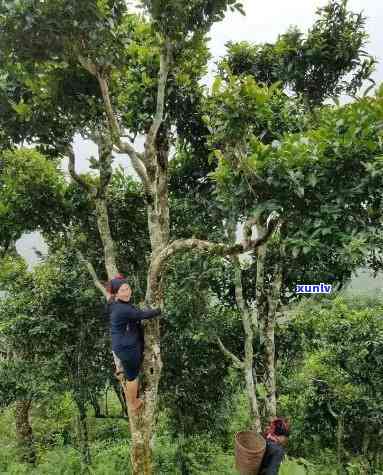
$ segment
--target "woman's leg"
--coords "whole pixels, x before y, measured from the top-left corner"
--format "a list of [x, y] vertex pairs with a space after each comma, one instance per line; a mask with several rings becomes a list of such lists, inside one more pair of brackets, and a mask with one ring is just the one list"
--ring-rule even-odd
[[142, 406], [143, 402], [142, 400], [137, 397], [138, 385], [138, 379], [137, 377], [134, 381], [125, 380], [125, 384], [123, 384], [124, 393], [129, 407], [130, 407], [135, 411], [136, 411]]
[[129, 406], [135, 411], [142, 405], [143, 401], [138, 398], [138, 375], [141, 357], [141, 349], [139, 344], [137, 347], [133, 348], [128, 351], [124, 352], [118, 352], [117, 356], [120, 358], [124, 371], [126, 377], [125, 384], [123, 384], [124, 392], [126, 398]]
[[137, 400], [138, 400], [137, 396], [138, 388], [138, 378], [134, 379], [136, 380], [130, 381], [126, 381], [126, 396], [129, 404], [134, 408], [137, 404]]

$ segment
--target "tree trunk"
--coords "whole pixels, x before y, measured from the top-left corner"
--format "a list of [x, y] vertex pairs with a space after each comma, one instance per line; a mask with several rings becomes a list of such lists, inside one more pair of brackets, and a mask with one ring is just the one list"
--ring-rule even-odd
[[264, 381], [266, 392], [266, 414], [268, 418], [276, 416], [276, 395], [275, 372], [275, 352], [274, 329], [274, 323], [267, 320], [263, 330], [264, 351], [266, 367], [265, 368]]
[[33, 442], [33, 434], [29, 419], [29, 415], [31, 406], [31, 400], [17, 400], [16, 403], [15, 413], [16, 433], [17, 438], [20, 451], [20, 459], [22, 463], [35, 463], [36, 459], [36, 454]]
[[271, 382], [273, 381], [274, 342], [273, 333], [268, 324], [268, 311], [269, 313], [267, 294], [265, 282], [265, 262], [267, 250], [267, 245], [265, 244], [257, 248], [257, 265], [256, 288], [256, 299], [257, 313], [260, 336], [260, 342], [264, 350], [263, 358], [264, 364], [264, 370], [262, 380], [265, 386], [266, 392], [266, 397], [264, 410], [263, 412], [267, 418], [271, 417], [276, 411], [274, 408], [273, 390]]
[[[172, 59], [172, 44], [166, 39], [160, 54], [160, 68], [158, 76], [156, 111], [145, 141], [145, 152], [139, 155], [132, 145], [122, 142], [119, 124], [114, 113], [106, 79], [95, 65], [84, 63], [84, 67], [96, 76], [100, 86], [107, 114], [112, 140], [120, 151], [128, 153], [134, 168], [142, 181], [148, 206], [148, 220], [151, 248], [151, 260], [148, 275], [145, 303], [150, 306], [163, 308], [162, 279], [153, 279], [153, 262], [159, 252], [167, 246], [169, 239], [168, 167], [168, 156], [169, 150], [168, 131], [163, 126], [167, 79]], [[160, 351], [160, 325], [158, 319], [145, 322], [145, 346], [143, 366], [143, 379], [140, 394], [145, 403], [137, 416], [129, 413], [132, 442], [131, 460], [134, 475], [152, 475], [153, 471], [152, 451], [158, 388], [162, 365]], [[97, 204], [98, 216], [104, 219], [97, 219], [104, 246], [108, 277], [112, 277], [113, 262], [106, 259], [114, 254], [109, 227], [106, 219], [107, 215], [106, 209]], [[100, 168], [100, 178], [105, 192], [111, 172], [110, 161], [105, 153], [101, 161], [101, 153], [99, 162], [104, 161], [104, 166]]]
[[[142, 388], [144, 405], [137, 416], [128, 411], [132, 441], [131, 460], [134, 475], [153, 475], [153, 454], [152, 456], [155, 411], [157, 402], [157, 393], [162, 363], [160, 357], [159, 346], [160, 336], [159, 323], [157, 319], [146, 323], [145, 328], [145, 347], [143, 367], [144, 371], [144, 380]], [[109, 280], [117, 273], [114, 246], [109, 226], [106, 202], [102, 199], [97, 199], [96, 204], [98, 227], [104, 248], [106, 266]], [[163, 219], [163, 215], [156, 201], [153, 206], [149, 206], [148, 213], [150, 236], [152, 244], [156, 246], [152, 251], [152, 260], [156, 252], [167, 244], [162, 242], [164, 237], [163, 222], [168, 228], [169, 224], [165, 211], [165, 223]], [[152, 298], [153, 292], [147, 289], [149, 296], [146, 300], [147, 305], [159, 305], [158, 299]], [[113, 354], [117, 372], [122, 370], [122, 364], [114, 353]], [[119, 381], [123, 387], [126, 383], [123, 378]], [[167, 204], [167, 192], [166, 194], [166, 206]]]
[[343, 472], [343, 445], [344, 423], [344, 416], [345, 415], [341, 414], [337, 416], [337, 455], [338, 473], [341, 475]]
[[86, 409], [85, 405], [83, 401], [75, 398], [76, 404], [78, 408], [77, 426], [78, 432], [78, 441], [80, 449], [82, 456], [83, 463], [87, 465], [91, 465], [91, 458], [89, 445], [88, 432], [87, 422]]
[[127, 405], [126, 403], [124, 391], [122, 389], [122, 385], [117, 383], [117, 381], [112, 381], [112, 383], [111, 383], [120, 403], [121, 407], [121, 415], [124, 416], [128, 416]]
[[265, 414], [268, 419], [275, 417], [277, 412], [276, 395], [275, 349], [275, 333], [276, 313], [279, 302], [283, 276], [282, 269], [282, 265], [277, 264], [269, 295], [266, 287], [264, 275], [265, 275], [265, 264], [267, 249], [266, 245], [258, 247], [256, 292], [258, 317], [260, 334], [260, 340], [264, 348], [264, 360], [265, 366], [263, 380], [266, 389]]
[[107, 416], [109, 415], [108, 400], [109, 386], [107, 386], [105, 390], [105, 407], [104, 405], [105, 416]]
[[243, 291], [241, 277], [242, 273], [240, 267], [238, 258], [235, 258], [235, 292], [238, 309], [241, 311], [243, 325], [245, 334], [245, 348], [244, 371], [251, 418], [252, 424], [252, 430], [261, 434], [262, 428], [257, 399], [256, 395], [253, 368], [253, 347], [254, 335], [251, 323], [251, 318], [249, 310], [243, 296]]
[[91, 391], [89, 395], [89, 398], [92, 406], [94, 410], [95, 416], [97, 418], [102, 417], [102, 413], [100, 404], [99, 403], [97, 398], [92, 391]]
[[[138, 418], [131, 418], [132, 450], [131, 458], [134, 475], [153, 475], [153, 453], [155, 417], [157, 405], [158, 387], [161, 375], [162, 365], [160, 350], [160, 323], [158, 319], [145, 322], [145, 350], [144, 354], [142, 390], [144, 394], [145, 404]], [[148, 205], [148, 224], [152, 251], [151, 256], [151, 263], [148, 274], [145, 304], [151, 307], [163, 307], [163, 295], [162, 280], [154, 284], [151, 275], [152, 263], [159, 252], [165, 248], [169, 241], [169, 222], [168, 187], [167, 165], [168, 161], [168, 144], [164, 142], [157, 145], [157, 152], [155, 172], [148, 173], [153, 188], [153, 202]]]

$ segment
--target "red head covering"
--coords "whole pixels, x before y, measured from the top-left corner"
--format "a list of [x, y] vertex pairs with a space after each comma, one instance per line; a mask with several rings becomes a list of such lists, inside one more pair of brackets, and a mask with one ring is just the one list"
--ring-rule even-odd
[[288, 438], [290, 431], [290, 427], [287, 421], [283, 418], [274, 418], [271, 422], [269, 426], [267, 428], [264, 434], [264, 437], [273, 441], [277, 442], [278, 440], [278, 436], [287, 436]]
[[108, 281], [106, 288], [109, 294], [115, 294], [116, 292], [116, 285], [114, 285], [116, 281], [125, 281], [125, 278], [123, 274], [116, 274], [112, 279]]

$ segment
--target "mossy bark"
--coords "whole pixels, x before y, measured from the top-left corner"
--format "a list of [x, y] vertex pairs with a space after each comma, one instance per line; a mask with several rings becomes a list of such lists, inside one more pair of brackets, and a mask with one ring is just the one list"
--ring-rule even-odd
[[20, 461], [23, 463], [27, 463], [34, 464], [36, 460], [36, 454], [33, 439], [33, 434], [32, 427], [30, 423], [30, 418], [31, 400], [17, 400], [15, 407], [15, 413], [16, 435], [18, 443], [20, 456]]

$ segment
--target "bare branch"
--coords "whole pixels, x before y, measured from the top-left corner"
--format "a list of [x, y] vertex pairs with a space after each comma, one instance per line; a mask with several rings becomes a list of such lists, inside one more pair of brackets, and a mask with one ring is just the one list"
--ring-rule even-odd
[[221, 350], [229, 359], [231, 359], [235, 367], [236, 367], [239, 369], [244, 369], [244, 362], [242, 361], [238, 358], [225, 347], [219, 337], [217, 337], [217, 340]]
[[99, 280], [92, 264], [87, 260], [85, 258], [80, 250], [77, 250], [77, 255], [80, 262], [81, 262], [87, 267], [88, 271], [92, 278], [96, 287], [100, 290], [106, 299], [108, 299], [108, 294], [105, 288], [101, 283]]
[[[253, 226], [259, 224], [259, 219], [255, 217], [251, 217], [245, 222], [244, 229], [244, 242], [251, 241], [252, 234], [252, 230]], [[279, 218], [279, 214], [275, 211], [272, 211], [268, 217], [266, 224], [266, 228], [269, 229], [270, 226], [273, 226], [274, 221]], [[279, 222], [276, 230], [279, 230], [284, 221], [280, 220], [280, 222]]]
[[68, 169], [71, 176], [74, 181], [78, 183], [80, 187], [84, 189], [87, 192], [92, 192], [96, 190], [88, 183], [76, 173], [75, 168], [75, 156], [72, 145], [69, 145], [67, 148], [69, 161], [68, 164]]
[[122, 136], [120, 127], [117, 119], [114, 113], [110, 97], [109, 89], [107, 81], [96, 65], [91, 63], [80, 56], [78, 56], [79, 61], [84, 68], [97, 78], [100, 88], [105, 108], [112, 137], [112, 140], [118, 152], [127, 154], [131, 160], [132, 165], [135, 171], [142, 181], [146, 194], [151, 195], [152, 191], [146, 168], [144, 161], [144, 155], [140, 153], [129, 142], [122, 142], [121, 138]]
[[129, 144], [125, 142], [124, 143], [120, 142], [120, 147], [117, 148], [120, 153], [126, 153], [130, 158], [133, 168], [137, 174], [140, 178], [146, 193], [146, 194], [151, 195], [152, 193], [152, 189], [145, 164], [142, 159], [142, 154], [137, 153], [133, 147]]
[[236, 256], [233, 258], [235, 265], [235, 289], [236, 303], [239, 310], [244, 314], [248, 315], [249, 310], [246, 302], [243, 295], [242, 279], [241, 281], [242, 274], [239, 261], [238, 256]]
[[333, 410], [329, 402], [327, 402], [327, 406], [330, 413], [337, 421], [340, 416], [336, 413]]
[[104, 251], [105, 265], [107, 272], [108, 277], [110, 278], [118, 273], [118, 270], [116, 260], [115, 244], [112, 236], [110, 227], [108, 210], [106, 200], [103, 198], [96, 198], [95, 203], [97, 220], [97, 224]]
[[166, 41], [165, 50], [162, 50], [160, 56], [160, 69], [159, 73], [157, 94], [156, 109], [156, 113], [148, 134], [145, 145], [146, 158], [151, 157], [154, 153], [154, 149], [155, 143], [159, 129], [163, 120], [165, 99], [166, 85], [170, 66], [172, 49], [170, 43]]

